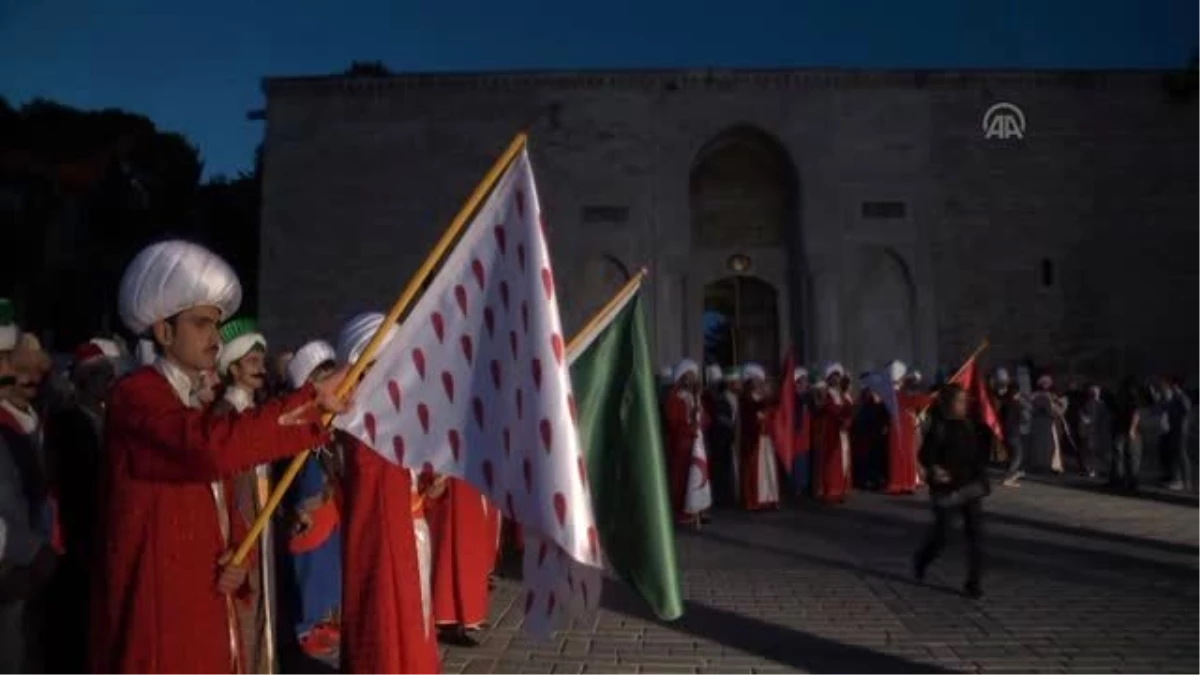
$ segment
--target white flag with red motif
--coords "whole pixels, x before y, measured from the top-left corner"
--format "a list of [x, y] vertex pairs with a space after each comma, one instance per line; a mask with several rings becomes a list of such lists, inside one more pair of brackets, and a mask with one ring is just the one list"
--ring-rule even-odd
[[586, 469], [575, 425], [575, 412], [550, 259], [544, 237], [537, 191], [528, 155], [523, 149], [503, 174], [398, 331], [358, 387], [353, 407], [334, 421], [336, 426], [354, 435], [390, 461], [420, 471], [464, 478], [524, 528], [525, 627], [535, 633], [547, 632], [569, 613], [598, 606], [603, 560], [590, 499]]

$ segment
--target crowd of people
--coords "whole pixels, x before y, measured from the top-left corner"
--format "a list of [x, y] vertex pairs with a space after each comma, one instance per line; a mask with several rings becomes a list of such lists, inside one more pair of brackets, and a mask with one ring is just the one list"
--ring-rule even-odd
[[[242, 293], [236, 274], [221, 258], [194, 244], [173, 240], [147, 247], [128, 267], [119, 291], [122, 321], [138, 340], [132, 350], [118, 336], [99, 336], [78, 346], [65, 368], [56, 366], [31, 329], [17, 325], [13, 304], [0, 298], [0, 669], [10, 672], [273, 672], [306, 657], [352, 672], [437, 672], [439, 640], [469, 645], [486, 625], [491, 581], [504, 529], [501, 514], [466, 482], [394, 466], [347, 434], [329, 431], [321, 418], [346, 408], [338, 388], [386, 317], [364, 312], [342, 326], [336, 346], [317, 339], [275, 355], [251, 318], [236, 315]], [[685, 360], [662, 382], [662, 412], [670, 501], [679, 524], [701, 527], [716, 506], [766, 512], [797, 496], [836, 506], [857, 489], [912, 495], [926, 482], [942, 507], [979, 519], [962, 490], [982, 480], [986, 460], [1008, 463], [1006, 485], [1017, 486], [1025, 471], [1061, 472], [1073, 456], [1081, 473], [1094, 477], [1108, 461], [1110, 481], [1122, 489], [1136, 489], [1147, 435], [1159, 440], [1168, 487], [1184, 488], [1190, 480], [1190, 399], [1178, 382], [1128, 383], [1112, 396], [1098, 387], [1056, 393], [1048, 375], [1030, 392], [998, 368], [989, 397], [1002, 433], [976, 422], [983, 408], [955, 384], [924, 388], [921, 376], [898, 361], [853, 383], [844, 366], [831, 362], [815, 381], [803, 367], [773, 378], [758, 363], [724, 369]], [[940, 550], [947, 521], [941, 515], [916, 561], [919, 575]], [[294, 475], [278, 513], [263, 517], [273, 484]], [[256, 521], [267, 523], [240, 557], [238, 545], [254, 533]], [[967, 581], [978, 595], [977, 570]]]

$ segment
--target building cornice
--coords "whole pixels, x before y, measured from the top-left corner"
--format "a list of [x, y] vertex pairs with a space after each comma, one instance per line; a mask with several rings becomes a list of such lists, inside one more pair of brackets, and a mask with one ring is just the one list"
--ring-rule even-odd
[[1107, 89], [1159, 85], [1169, 70], [871, 70], [793, 69], [743, 70], [735, 69], [674, 70], [465, 72], [457, 73], [403, 73], [385, 76], [339, 74], [326, 76], [270, 77], [263, 80], [263, 89], [269, 95], [375, 95], [392, 90], [436, 89], [483, 90], [490, 89], [510, 91], [599, 89], [632, 90], [726, 90], [750, 88], [763, 90], [900, 88], [953, 90], [1009, 86], [1081, 89]]

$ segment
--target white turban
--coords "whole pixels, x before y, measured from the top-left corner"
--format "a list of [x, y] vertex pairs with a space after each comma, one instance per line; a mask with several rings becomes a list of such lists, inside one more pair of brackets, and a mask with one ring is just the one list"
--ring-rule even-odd
[[[358, 315], [345, 324], [339, 336], [337, 353], [339, 360], [348, 364], [355, 363], [373, 336], [387, 317], [381, 313], [371, 312]], [[381, 347], [386, 346], [396, 335], [397, 329], [394, 325], [389, 327]]]
[[918, 370], [913, 370], [908, 373], [908, 380], [919, 383], [923, 380], [923, 374]]
[[217, 367], [218, 373], [225, 375], [232, 364], [248, 354], [256, 347], [266, 350], [267, 342], [264, 336], [256, 330], [255, 321], [245, 318], [229, 322], [221, 328], [221, 335], [223, 342], [217, 360]]
[[676, 383], [680, 381], [686, 374], [691, 373], [699, 377], [700, 371], [700, 367], [696, 362], [690, 359], [684, 359], [675, 366], [672, 375], [672, 381]]
[[833, 362], [827, 365], [824, 370], [824, 379], [827, 379], [835, 374], [845, 376], [845, 370], [841, 363]]
[[1006, 383], [1010, 382], [1010, 377], [1008, 372], [1003, 368], [997, 368], [994, 374], [995, 380], [999, 383]]
[[893, 383], [898, 383], [902, 381], [907, 372], [907, 366], [902, 361], [894, 360], [887, 365], [887, 372], [890, 378]]
[[1053, 384], [1053, 378], [1049, 375], [1041, 375], [1037, 380], [1037, 384], [1039, 388], [1050, 388]]
[[139, 335], [144, 334], [155, 322], [167, 319], [183, 311], [200, 306], [215, 306], [224, 318], [231, 316], [241, 304], [242, 292], [238, 278], [230, 266], [220, 257], [199, 245], [179, 240], [173, 240], [152, 245], [142, 250], [127, 267], [120, 284], [119, 297], [119, 310], [122, 320], [132, 333]]
[[105, 338], [93, 338], [88, 341], [99, 349], [103, 356], [113, 361], [117, 361], [121, 359], [122, 353], [120, 348], [115, 341]]
[[286, 372], [289, 382], [293, 388], [298, 389], [304, 385], [317, 367], [327, 362], [336, 361], [337, 355], [332, 346], [321, 340], [315, 340], [306, 344], [296, 351], [286, 367]]
[[712, 364], [706, 367], [706, 379], [710, 384], [714, 384], [722, 382], [724, 378], [723, 372], [720, 366], [715, 364]]
[[798, 381], [802, 379], [806, 379], [809, 377], [809, 373], [807, 369], [802, 367], [796, 367], [793, 372], [793, 380]]
[[749, 381], [758, 380], [762, 381], [766, 379], [766, 374], [764, 368], [760, 365], [756, 363], [748, 363], [742, 367], [742, 376], [744, 380]]

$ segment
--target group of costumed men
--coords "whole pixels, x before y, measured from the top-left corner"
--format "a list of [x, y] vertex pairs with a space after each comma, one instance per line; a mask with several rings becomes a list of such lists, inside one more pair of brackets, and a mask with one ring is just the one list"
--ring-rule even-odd
[[[132, 261], [121, 280], [119, 311], [126, 328], [144, 340], [137, 351], [143, 365], [118, 378], [122, 352], [111, 340], [95, 339], [76, 349], [71, 403], [56, 407], [44, 426], [35, 411], [37, 397], [52, 366], [34, 337], [15, 326], [11, 304], [0, 299], [0, 668], [8, 672], [274, 672], [284, 645], [352, 672], [438, 672], [438, 635], [470, 644], [470, 633], [485, 624], [500, 532], [500, 513], [462, 480], [419, 474], [388, 462], [347, 434], [329, 430], [322, 418], [346, 409], [338, 391], [348, 370], [386, 318], [380, 313], [361, 314], [342, 327], [337, 348], [317, 339], [298, 349], [284, 365], [290, 392], [268, 397], [267, 341], [249, 318], [235, 318], [242, 292], [237, 276], [224, 260], [196, 244], [170, 240], [147, 247]], [[291, 457], [309, 452], [279, 511], [241, 563], [233, 558]]]
[[[856, 400], [843, 365], [833, 362], [824, 369], [824, 379], [811, 385], [807, 369], [794, 368], [791, 386], [771, 382], [760, 365], [751, 363], [725, 373], [718, 365], [705, 368], [707, 387], [702, 384], [700, 365], [685, 359], [668, 373], [672, 381], [664, 396], [663, 410], [671, 501], [677, 523], [698, 525], [707, 521], [714, 500], [751, 511], [778, 510], [786, 473], [796, 496], [810, 496], [825, 504], [843, 503], [852, 486], [881, 490], [889, 494], [912, 494], [921, 482], [917, 459], [922, 418], [933, 397], [919, 390], [920, 373], [909, 373], [904, 363], [895, 360], [886, 367], [891, 393], [863, 385]], [[791, 424], [777, 422], [789, 414]], [[790, 407], [781, 398], [793, 396]]]

